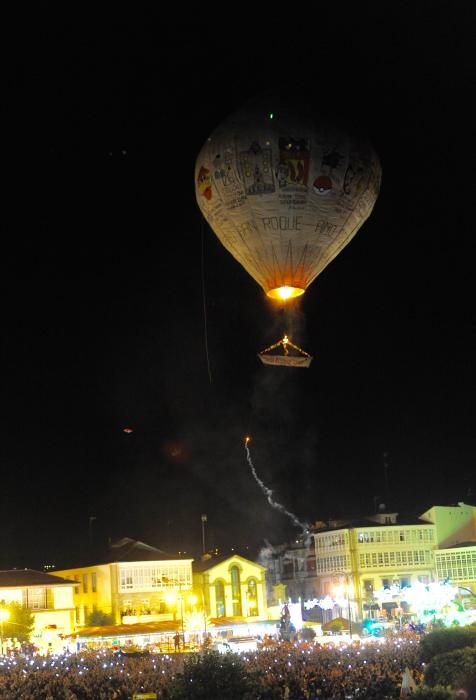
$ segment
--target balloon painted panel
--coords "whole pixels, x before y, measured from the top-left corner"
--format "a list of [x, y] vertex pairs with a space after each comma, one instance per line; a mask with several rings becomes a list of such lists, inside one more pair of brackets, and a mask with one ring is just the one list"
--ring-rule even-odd
[[271, 297], [283, 298], [300, 295], [326, 266], [352, 238], [370, 215], [378, 195], [381, 173], [377, 156], [369, 145], [355, 140], [320, 121], [306, 108], [280, 105], [275, 112], [271, 112], [272, 104], [265, 99], [247, 106], [229, 117], [212, 133], [198, 155], [195, 173], [196, 196], [200, 209], [213, 230], [223, 244]]

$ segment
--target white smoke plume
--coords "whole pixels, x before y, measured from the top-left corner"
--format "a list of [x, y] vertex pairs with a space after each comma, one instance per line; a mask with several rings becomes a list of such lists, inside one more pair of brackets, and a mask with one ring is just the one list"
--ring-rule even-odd
[[284, 506], [273, 499], [273, 491], [266, 486], [258, 476], [251, 458], [250, 450], [248, 446], [249, 438], [246, 438], [245, 445], [247, 460], [254, 478], [260, 487], [266, 497], [269, 504], [275, 509], [290, 518], [294, 525], [301, 528], [303, 535], [308, 536], [309, 534], [310, 526], [308, 523], [304, 523], [299, 520], [296, 515], [287, 510]]

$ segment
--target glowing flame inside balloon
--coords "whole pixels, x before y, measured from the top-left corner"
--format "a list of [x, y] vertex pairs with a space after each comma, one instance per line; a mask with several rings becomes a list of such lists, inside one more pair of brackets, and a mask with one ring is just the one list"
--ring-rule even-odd
[[305, 290], [299, 287], [285, 286], [271, 289], [266, 293], [270, 298], [277, 299], [282, 301], [286, 301], [300, 296], [304, 294]]

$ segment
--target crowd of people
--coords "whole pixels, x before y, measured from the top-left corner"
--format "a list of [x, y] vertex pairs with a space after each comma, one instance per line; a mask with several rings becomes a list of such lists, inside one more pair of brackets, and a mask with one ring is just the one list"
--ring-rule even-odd
[[275, 698], [289, 698], [289, 700], [345, 700], [349, 698], [361, 698], [361, 700], [381, 700], [399, 697], [404, 669], [409, 668], [416, 683], [421, 682], [424, 668], [419, 660], [418, 642], [412, 640], [404, 641], [396, 639], [382, 644], [371, 644], [361, 647], [356, 646], [331, 648], [311, 647], [307, 645], [282, 645], [276, 649], [270, 648], [248, 657], [250, 668], [259, 671], [264, 688], [269, 692], [264, 697]]
[[[403, 673], [406, 667], [411, 670], [416, 681], [420, 682], [423, 669], [418, 657], [418, 644], [415, 640], [394, 640], [361, 646], [329, 648], [311, 644], [272, 643], [256, 651], [241, 654], [245, 669], [251, 673], [256, 672], [262, 691], [257, 697], [269, 699], [304, 700], [344, 700], [354, 698], [382, 700], [399, 697]], [[12, 658], [0, 657], [0, 698], [11, 700], [80, 700], [94, 698], [101, 700], [129, 700], [134, 694], [155, 693], [158, 698], [168, 698], [170, 686], [175, 675], [183, 670], [184, 654], [151, 654], [147, 656], [125, 658], [108, 651], [88, 652], [47, 657], [22, 655]]]

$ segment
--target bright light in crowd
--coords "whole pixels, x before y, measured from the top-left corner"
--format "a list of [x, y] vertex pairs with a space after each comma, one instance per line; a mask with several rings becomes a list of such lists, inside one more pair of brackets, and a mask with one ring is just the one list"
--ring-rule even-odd
[[300, 296], [306, 291], [303, 288], [290, 286], [284, 286], [271, 289], [266, 293], [269, 297], [283, 301]]

